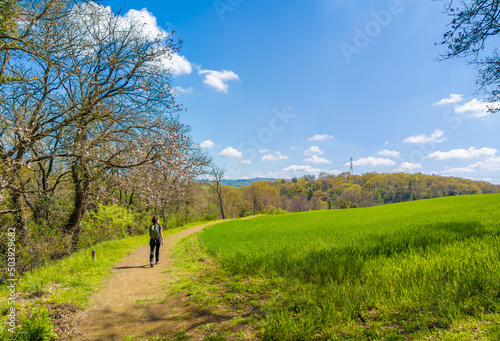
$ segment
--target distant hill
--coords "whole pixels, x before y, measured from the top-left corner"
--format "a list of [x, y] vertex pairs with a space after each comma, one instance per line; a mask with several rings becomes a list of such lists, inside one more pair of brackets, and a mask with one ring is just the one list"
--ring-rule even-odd
[[222, 180], [222, 184], [228, 186], [237, 187], [241, 187], [246, 186], [252, 183], [262, 181], [275, 181], [278, 179], [268, 178], [252, 178], [250, 179], [243, 179], [227, 180], [229, 179]]

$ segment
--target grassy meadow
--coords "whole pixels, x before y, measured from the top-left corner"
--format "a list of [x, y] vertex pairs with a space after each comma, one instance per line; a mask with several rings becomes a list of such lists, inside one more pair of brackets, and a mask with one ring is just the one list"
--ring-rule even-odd
[[202, 233], [200, 239], [201, 246], [217, 260], [224, 269], [235, 275], [247, 275], [280, 280], [282, 285], [269, 296], [269, 303], [263, 309], [263, 319], [260, 331], [261, 338], [270, 340], [401, 339], [433, 339], [454, 340], [483, 339], [500, 340], [500, 194], [440, 198], [358, 209], [319, 211], [260, 217], [255, 219], [229, 222], [213, 226]]

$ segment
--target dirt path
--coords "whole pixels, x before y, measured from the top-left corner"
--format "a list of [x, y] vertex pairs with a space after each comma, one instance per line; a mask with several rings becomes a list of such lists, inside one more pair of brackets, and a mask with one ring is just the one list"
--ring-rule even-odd
[[[135, 335], [144, 337], [182, 328], [187, 328], [202, 321], [196, 321], [196, 313], [183, 303], [187, 298], [180, 295], [167, 298], [163, 289], [164, 282], [168, 275], [162, 272], [171, 264], [171, 254], [173, 245], [180, 239], [213, 224], [209, 223], [184, 230], [179, 233], [165, 237], [165, 245], [160, 248], [160, 263], [151, 269], [149, 262], [149, 245], [142, 246], [120, 262], [114, 265], [115, 272], [106, 287], [91, 298], [89, 308], [79, 314], [76, 318], [76, 327], [65, 339], [82, 341], [99, 340], [122, 340], [126, 336]], [[191, 321], [185, 322], [186, 316], [192, 316]]]

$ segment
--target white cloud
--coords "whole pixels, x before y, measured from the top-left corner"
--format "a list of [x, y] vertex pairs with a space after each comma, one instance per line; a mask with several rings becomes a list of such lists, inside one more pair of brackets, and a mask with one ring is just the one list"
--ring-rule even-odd
[[174, 87], [175, 92], [181, 94], [185, 93], [186, 94], [191, 94], [193, 93], [193, 89], [192, 87], [184, 88], [180, 86], [175, 86], [177, 87]]
[[451, 175], [456, 174], [470, 173], [474, 173], [477, 171], [490, 171], [488, 172], [496, 171], [500, 171], [500, 157], [491, 157], [484, 161], [477, 162], [466, 167], [449, 168], [441, 172], [443, 174], [447, 174]]
[[396, 171], [404, 172], [411, 171], [422, 168], [422, 164], [418, 164], [406, 162], [405, 162], [400, 165], [400, 166]]
[[232, 71], [224, 70], [220, 71], [201, 69], [199, 71], [199, 75], [205, 75], [203, 82], [204, 83], [214, 88], [219, 92], [227, 93], [228, 86], [225, 82], [233, 80], [239, 80], [239, 76]]
[[303, 148], [304, 147], [299, 147], [293, 146], [288, 149], [290, 150], [302, 150]]
[[498, 157], [492, 157], [484, 161], [480, 162], [478, 162], [470, 166], [470, 167], [477, 168], [484, 171], [500, 171], [500, 156]]
[[445, 170], [441, 172], [441, 174], [450, 175], [460, 174], [467, 173], [474, 173], [475, 171], [475, 169], [469, 166], [470, 167], [464, 167], [450, 168]]
[[[397, 163], [395, 161], [385, 158], [378, 158], [370, 156], [370, 157], [365, 158], [361, 158], [356, 161], [352, 162], [354, 166], [381, 166], [386, 167], [393, 166]], [[347, 166], [350, 165], [349, 161], [348, 163], [344, 164]]]
[[314, 173], [319, 173], [326, 170], [324, 170], [316, 168], [314, 168], [308, 165], [292, 165], [281, 170], [286, 173], [305, 173], [309, 174]]
[[391, 143], [389, 141], [385, 141], [384, 145], [388, 145]]
[[306, 174], [312, 174], [318, 176], [321, 172], [325, 172], [329, 174], [337, 175], [341, 173], [341, 171], [337, 170], [331, 170], [312, 167], [309, 165], [291, 165], [287, 167], [282, 169], [281, 172], [280, 177], [285, 178], [291, 176], [298, 176]]
[[451, 95], [447, 98], [442, 99], [439, 101], [433, 104], [433, 105], [437, 106], [455, 103], [461, 102], [463, 99], [463, 95], [455, 94], [449, 94]]
[[200, 145], [200, 147], [205, 148], [213, 148], [215, 145], [215, 143], [209, 139], [210, 140], [203, 141]]
[[[159, 38], [166, 39], [170, 34], [157, 24], [157, 18], [145, 8], [139, 10], [131, 9], [119, 20], [124, 27], [128, 27], [132, 24], [141, 26], [139, 30], [144, 37], [151, 40]], [[185, 57], [176, 53], [172, 53], [161, 60], [161, 65], [166, 69], [171, 71], [174, 76], [185, 74], [191, 74], [192, 70], [192, 65]]]
[[384, 150], [380, 150], [377, 152], [377, 156], [378, 155], [389, 157], [399, 157], [400, 153], [397, 151]]
[[288, 159], [290, 158], [282, 154], [278, 151], [277, 150], [274, 154], [270, 154], [262, 156], [261, 159], [263, 161], [278, 161]]
[[257, 151], [260, 153], [266, 153], [270, 151], [267, 149], [262, 149]]
[[253, 163], [249, 160], [242, 160], [241, 163], [244, 164], [251, 164]]
[[327, 139], [333, 139], [334, 137], [335, 136], [326, 134], [322, 135], [318, 135], [318, 134], [316, 135], [307, 139], [310, 141], [321, 141]]
[[304, 155], [322, 155], [324, 152], [320, 150], [321, 149], [317, 146], [311, 146], [310, 148], [305, 151], [304, 150]]
[[232, 159], [241, 159], [243, 154], [234, 148], [229, 146], [230, 147], [225, 148], [223, 151], [216, 155], [221, 156], [223, 156]]
[[407, 138], [402, 142], [407, 143], [419, 143], [432, 142], [430, 141], [437, 143], [443, 142], [447, 140], [447, 138], [443, 137], [444, 133], [441, 129], [437, 129], [429, 136], [430, 135], [423, 134], [411, 136]]
[[440, 160], [455, 159], [470, 159], [477, 158], [485, 156], [489, 157], [493, 157], [498, 151], [497, 149], [484, 147], [484, 148], [477, 149], [473, 147], [466, 149], [457, 149], [451, 150], [447, 152], [437, 151], [432, 153], [427, 157]]
[[496, 102], [484, 102], [475, 98], [470, 101], [459, 107], [455, 108], [455, 113], [460, 114], [469, 113], [468, 117], [472, 117], [479, 118], [488, 116], [492, 113], [488, 111], [490, 108], [497, 109], [499, 108], [500, 103]]
[[324, 158], [313, 155], [313, 156], [304, 160], [305, 162], [317, 164], [331, 164], [332, 162]]
[[133, 22], [137, 24], [141, 25], [141, 31], [143, 35], [149, 39], [153, 40], [159, 37], [161, 38], [165, 38], [169, 35], [165, 30], [158, 25], [156, 17], [150, 12], [145, 8], [139, 10], [131, 9], [122, 17], [129, 22]]
[[174, 76], [182, 75], [183, 74], [191, 74], [192, 70], [192, 66], [190, 62], [188, 61], [186, 57], [176, 54], [172, 54], [170, 59], [165, 59], [163, 60], [163, 64], [166, 68], [171, 69], [172, 72]]

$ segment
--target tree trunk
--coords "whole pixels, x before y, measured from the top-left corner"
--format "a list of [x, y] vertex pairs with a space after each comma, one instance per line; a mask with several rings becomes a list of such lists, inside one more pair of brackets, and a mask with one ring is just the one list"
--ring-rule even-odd
[[87, 207], [89, 186], [90, 184], [88, 171], [81, 161], [75, 161], [71, 168], [73, 180], [75, 186], [74, 195], [74, 205], [73, 210], [66, 224], [64, 229], [66, 233], [71, 235], [71, 251], [76, 251], [78, 248], [79, 238], [83, 216]]
[[82, 192], [75, 191], [74, 202], [74, 207], [72, 212], [67, 222], [65, 227], [65, 231], [69, 234], [71, 234], [71, 251], [76, 251], [78, 248], [79, 239], [79, 235], [81, 230], [81, 223], [86, 207], [86, 201]]
[[166, 225], [167, 220], [166, 218], [165, 211], [165, 207], [163, 204], [162, 209], [161, 216], [163, 220], [164, 225]]
[[[16, 211], [15, 216], [15, 220], [17, 228], [19, 232], [18, 237], [21, 241], [25, 239], [27, 235], [27, 228], [25, 212], [22, 192], [23, 190], [23, 185], [19, 167], [15, 167], [14, 175], [11, 179], [18, 182], [18, 190], [14, 190], [12, 194], [12, 208]], [[20, 164], [23, 159], [25, 152], [25, 148], [21, 147], [17, 153], [16, 159]]]
[[223, 189], [219, 188], [218, 193], [219, 201], [219, 205], [221, 213], [222, 219], [225, 219], [224, 209], [223, 207], [224, 205], [222, 195], [222, 190]]
[[12, 194], [12, 198], [16, 225], [18, 230], [18, 235], [19, 240], [24, 240], [27, 235], [27, 228], [25, 212], [23, 200], [21, 193], [16, 192]]
[[130, 197], [128, 204], [129, 209], [133, 203], [134, 193], [133, 191], [130, 196]]

